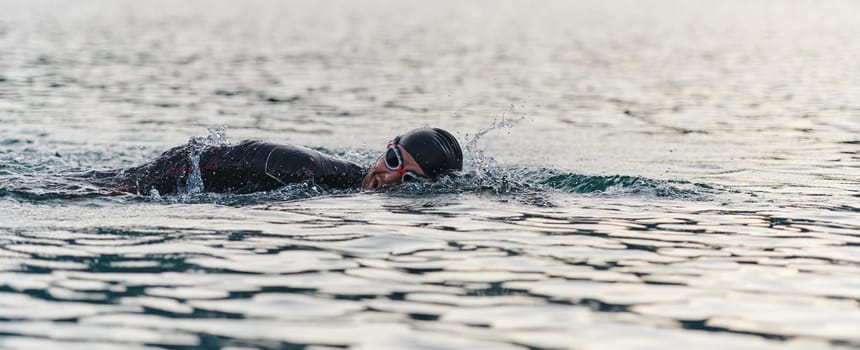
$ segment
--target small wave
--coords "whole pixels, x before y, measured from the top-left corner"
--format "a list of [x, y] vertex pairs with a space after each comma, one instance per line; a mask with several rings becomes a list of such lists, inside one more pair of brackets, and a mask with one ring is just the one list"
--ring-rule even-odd
[[133, 195], [127, 193], [110, 190], [98, 187], [91, 184], [82, 183], [70, 179], [60, 180], [46, 180], [42, 178], [22, 178], [17, 181], [13, 181], [0, 185], [0, 198], [21, 202], [46, 203], [61, 202], [69, 200], [76, 200], [92, 198], [125, 197], [131, 198]]
[[571, 193], [597, 193], [609, 195], [648, 195], [657, 197], [691, 199], [704, 199], [706, 195], [716, 191], [713, 186], [676, 180], [658, 180], [635, 176], [614, 175], [610, 176], [598, 176], [567, 173], [551, 175], [539, 181], [548, 187]]
[[276, 202], [294, 201], [319, 197], [324, 196], [347, 195], [359, 193], [359, 189], [351, 190], [328, 190], [309, 182], [290, 184], [271, 191], [259, 192], [244, 194], [203, 192], [195, 193], [183, 193], [171, 195], [165, 195], [151, 194], [147, 196], [136, 196], [136, 199], [153, 202], [169, 204], [216, 204], [230, 206], [236, 206], [255, 205]]
[[628, 196], [640, 196], [673, 199], [706, 200], [713, 194], [718, 192], [715, 188], [709, 185], [673, 180], [658, 180], [635, 176], [615, 175], [611, 176], [601, 176], [559, 172], [551, 169], [497, 168], [491, 172], [474, 171], [443, 179], [437, 182], [405, 184], [390, 190], [400, 193], [418, 193], [424, 195], [435, 193], [489, 193], [501, 195], [517, 195], [567, 193], [623, 197]]
[[[553, 205], [552, 196], [571, 193], [594, 196], [619, 197], [650, 197], [668, 199], [697, 200], [707, 200], [720, 191], [709, 185], [671, 180], [658, 180], [634, 176], [595, 176], [560, 172], [548, 169], [503, 168], [499, 171], [487, 173], [472, 171], [461, 173], [432, 182], [414, 182], [380, 190], [384, 194], [400, 197], [416, 197], [427, 198], [440, 195], [462, 194], [489, 195], [503, 201], [514, 200], [523, 204], [545, 207]], [[147, 199], [169, 203], [213, 203], [238, 206], [275, 202], [301, 200], [325, 196], [349, 196], [364, 192], [359, 189], [337, 190], [329, 190], [308, 182], [286, 185], [273, 191], [244, 194], [189, 193], [167, 196], [149, 197]]]
[[[560, 172], [552, 169], [498, 168], [494, 171], [486, 172], [474, 170], [443, 178], [435, 182], [421, 182], [409, 183], [383, 190], [387, 194], [397, 196], [417, 196], [424, 197], [449, 194], [465, 194], [492, 195], [504, 200], [512, 198], [525, 204], [541, 206], [551, 206], [551, 195], [569, 193], [613, 197], [648, 197], [693, 200], [707, 200], [720, 191], [713, 186], [673, 180], [658, 180], [635, 176], [599, 176]], [[19, 177], [0, 186], [0, 197], [21, 201], [48, 201], [125, 196], [139, 200], [169, 203], [213, 203], [225, 205], [246, 205], [270, 202], [291, 201], [323, 196], [352, 195], [363, 191], [358, 189], [346, 190], [327, 190], [310, 182], [290, 184], [273, 191], [244, 194], [189, 192], [161, 196], [157, 194], [133, 195], [102, 188], [87, 182], [87, 178], [77, 174], [60, 174], [51, 178], [39, 177]]]

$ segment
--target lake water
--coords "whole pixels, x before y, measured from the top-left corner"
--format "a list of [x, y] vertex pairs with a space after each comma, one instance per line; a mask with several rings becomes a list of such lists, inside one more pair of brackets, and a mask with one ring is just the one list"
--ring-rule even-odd
[[[314, 1], [4, 1], [0, 1], [0, 349], [164, 348], [169, 349], [799, 349], [860, 348], [860, 81], [858, 1], [668, 1]], [[382, 192], [328, 192], [304, 184], [252, 195], [189, 193], [160, 196], [118, 195], [71, 176], [75, 173], [135, 166], [193, 138], [225, 131], [231, 143], [250, 138], [308, 146], [367, 166], [393, 136], [423, 125], [453, 130], [467, 150], [464, 179]]]

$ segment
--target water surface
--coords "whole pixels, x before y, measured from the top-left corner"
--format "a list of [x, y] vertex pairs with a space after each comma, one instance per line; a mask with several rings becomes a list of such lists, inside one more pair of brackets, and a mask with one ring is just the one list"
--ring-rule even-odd
[[[433, 2], [155, 1], [0, 2], [0, 348], [405, 349], [634, 349], [650, 348], [747, 349], [860, 348], [860, 104], [858, 96], [858, 4], [850, 1], [731, 1], [709, 4], [680, 1]], [[249, 138], [304, 145], [366, 165], [397, 134], [421, 125], [452, 129], [466, 148], [466, 178], [378, 193], [328, 192], [307, 184], [251, 195], [189, 193], [166, 196], [121, 194], [95, 186], [73, 174], [138, 165], [215, 127], [234, 142]]]

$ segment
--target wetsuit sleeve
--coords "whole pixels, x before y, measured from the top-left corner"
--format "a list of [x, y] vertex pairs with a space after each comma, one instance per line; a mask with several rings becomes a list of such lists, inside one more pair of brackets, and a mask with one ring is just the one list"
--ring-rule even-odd
[[195, 158], [203, 184], [203, 190], [207, 192], [220, 192], [247, 193], [272, 190], [290, 184], [308, 182], [330, 189], [338, 189], [358, 187], [364, 172], [361, 167], [303, 147], [275, 144], [257, 141], [245, 141], [235, 145], [210, 147], [198, 153], [186, 145], [169, 150], [150, 163], [120, 171], [114, 186], [117, 190], [147, 195], [153, 188], [161, 194], [169, 194], [181, 192], [188, 182], [189, 177], [194, 176]]
[[146, 195], [155, 190], [162, 194], [176, 193], [186, 182], [187, 176], [191, 172], [190, 151], [187, 146], [179, 146], [166, 151], [153, 161], [139, 166], [118, 171], [111, 187], [120, 191]]
[[212, 148], [202, 155], [200, 165], [205, 190], [211, 192], [227, 192], [246, 193], [272, 190], [290, 184], [305, 182], [312, 182], [326, 188], [343, 188], [358, 187], [363, 173], [362, 168], [354, 164], [337, 159], [306, 148], [289, 145], [281, 145], [256, 141], [246, 141], [236, 145]]

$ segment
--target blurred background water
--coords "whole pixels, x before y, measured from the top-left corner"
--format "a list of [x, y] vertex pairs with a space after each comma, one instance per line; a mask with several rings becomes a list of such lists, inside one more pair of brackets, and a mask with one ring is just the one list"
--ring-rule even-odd
[[[0, 17], [0, 348], [32, 348], [432, 349], [860, 348], [860, 78], [859, 3], [852, 1], [503, 1], [181, 1], [1, 1]], [[232, 142], [250, 138], [307, 146], [368, 165], [391, 137], [421, 125], [453, 130], [467, 149], [467, 179], [378, 193], [328, 192], [302, 185], [254, 195], [192, 194], [156, 197], [112, 194], [67, 174], [137, 165], [220, 126]]]

